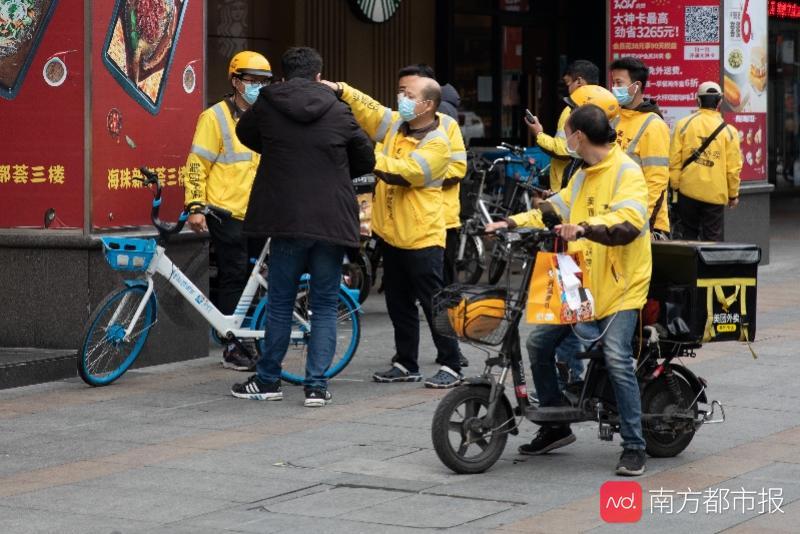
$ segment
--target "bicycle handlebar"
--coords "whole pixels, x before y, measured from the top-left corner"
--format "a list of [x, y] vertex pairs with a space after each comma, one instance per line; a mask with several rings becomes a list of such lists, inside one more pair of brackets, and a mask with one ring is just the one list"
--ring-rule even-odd
[[523, 147], [505, 142], [501, 142], [498, 148], [508, 149], [513, 153], [520, 156], [524, 154], [524, 147]]
[[151, 213], [151, 221], [154, 226], [159, 232], [163, 236], [174, 234], [180, 232], [183, 228], [189, 216], [189, 210], [194, 205], [202, 205], [200, 202], [191, 202], [180, 214], [177, 222], [173, 223], [164, 222], [160, 219], [159, 214], [162, 198], [162, 186], [156, 173], [145, 167], [141, 167], [140, 170], [144, 178], [135, 178], [141, 181], [149, 188], [155, 184], [155, 190], [153, 193], [153, 197]]

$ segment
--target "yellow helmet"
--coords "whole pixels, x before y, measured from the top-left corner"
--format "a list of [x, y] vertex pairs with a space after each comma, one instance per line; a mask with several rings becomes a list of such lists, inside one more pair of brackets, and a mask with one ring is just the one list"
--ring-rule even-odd
[[477, 297], [463, 298], [454, 306], [447, 309], [448, 318], [455, 333], [458, 337], [480, 342], [487, 342], [489, 337], [501, 326], [506, 314], [506, 308], [505, 291], [497, 290]]
[[620, 112], [620, 107], [618, 102], [612, 93], [602, 86], [596, 85], [584, 85], [575, 90], [572, 94], [564, 99], [567, 104], [573, 108], [588, 104], [592, 104], [601, 108], [604, 112], [609, 120], [612, 120], [618, 116]]
[[272, 77], [271, 67], [267, 59], [259, 53], [251, 51], [242, 51], [233, 56], [229, 64], [228, 73], [230, 77], [237, 75], [249, 74], [256, 76], [263, 76]]

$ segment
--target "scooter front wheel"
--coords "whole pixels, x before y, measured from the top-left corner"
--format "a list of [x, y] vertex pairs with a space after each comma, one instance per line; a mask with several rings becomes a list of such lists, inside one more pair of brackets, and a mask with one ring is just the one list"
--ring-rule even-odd
[[440, 460], [449, 468], [458, 474], [475, 474], [484, 472], [495, 464], [504, 450], [508, 437], [508, 430], [513, 424], [513, 414], [509, 411], [507, 402], [498, 402], [493, 419], [487, 419], [487, 411], [490, 401], [490, 388], [485, 386], [465, 385], [454, 389], [441, 400], [435, 412], [432, 424], [432, 439], [435, 450]]

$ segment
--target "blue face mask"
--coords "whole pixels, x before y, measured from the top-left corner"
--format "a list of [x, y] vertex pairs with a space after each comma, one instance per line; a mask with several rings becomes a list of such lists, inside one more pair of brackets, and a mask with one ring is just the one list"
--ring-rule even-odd
[[415, 113], [415, 109], [417, 102], [405, 96], [404, 94], [400, 93], [398, 96], [398, 111], [402, 120], [408, 122], [416, 118], [417, 114]]
[[249, 105], [253, 105], [257, 99], [257, 98], [262, 87], [259, 83], [247, 83], [243, 82], [244, 90], [241, 94], [243, 98]]
[[614, 86], [616, 87], [612, 87], [612, 92], [618, 102], [621, 106], [625, 106], [631, 103], [634, 97], [628, 92], [629, 86], [625, 87], [618, 87]]

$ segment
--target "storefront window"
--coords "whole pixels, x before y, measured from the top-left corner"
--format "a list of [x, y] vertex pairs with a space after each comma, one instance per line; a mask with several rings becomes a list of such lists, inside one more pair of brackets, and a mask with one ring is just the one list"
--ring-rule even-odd
[[522, 65], [523, 31], [521, 27], [504, 26], [502, 33], [502, 83], [501, 134], [502, 138], [514, 138], [520, 136], [521, 117], [523, 112], [521, 103]]
[[491, 59], [492, 43], [491, 38], [492, 18], [488, 16], [460, 15], [455, 15], [455, 32], [459, 37], [454, 44], [454, 85], [461, 95], [461, 108], [459, 114], [459, 121], [464, 139], [467, 144], [476, 139], [487, 137], [492, 130], [493, 90], [492, 63]]
[[529, 4], [528, 0], [498, 0], [498, 5], [499, 9], [506, 11], [519, 12], [527, 12], [529, 8], [528, 4]]
[[798, 42], [800, 42], [800, 21], [770, 19], [770, 66], [769, 99], [771, 103], [769, 121], [769, 147], [771, 167], [769, 175], [775, 177], [774, 182], [777, 188], [800, 187], [800, 139], [797, 134], [800, 123], [798, 115], [798, 99], [800, 91], [800, 70], [797, 66], [798, 58]]

